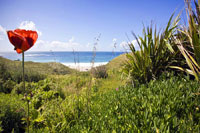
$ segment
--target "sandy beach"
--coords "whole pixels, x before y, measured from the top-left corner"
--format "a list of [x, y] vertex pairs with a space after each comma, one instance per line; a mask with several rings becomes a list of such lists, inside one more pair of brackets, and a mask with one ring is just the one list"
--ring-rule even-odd
[[[73, 63], [61, 63], [64, 64], [66, 66], [71, 67], [69, 68], [75, 69], [81, 71], [87, 71], [91, 69], [92, 68], [92, 64], [90, 63], [75, 63], [77, 64]], [[96, 62], [98, 63], [94, 63], [93, 67], [95, 67], [107, 64], [109, 62]]]

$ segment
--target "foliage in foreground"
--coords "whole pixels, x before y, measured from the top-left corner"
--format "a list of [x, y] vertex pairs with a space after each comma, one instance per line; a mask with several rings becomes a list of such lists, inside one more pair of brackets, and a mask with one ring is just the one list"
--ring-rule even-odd
[[7, 133], [12, 131], [17, 132], [25, 132], [25, 128], [26, 124], [22, 119], [24, 118], [26, 114], [25, 109], [25, 104], [21, 97], [20, 96], [8, 94], [0, 93], [0, 126], [2, 129], [4, 133]]
[[199, 1], [194, 0], [194, 2], [195, 8], [192, 8], [192, 6], [191, 1], [187, 0], [185, 2], [187, 6], [186, 9], [188, 24], [188, 25], [181, 26], [178, 30], [179, 31], [180, 31], [176, 36], [176, 43], [181, 53], [185, 59], [185, 63], [186, 62], [188, 67], [187, 68], [179, 66], [173, 67], [186, 72], [196, 77], [194, 78], [199, 81], [200, 73], [200, 32], [199, 25], [200, 27], [200, 1], [198, 0]]
[[[90, 98], [89, 96], [88, 98], [84, 90], [80, 95], [72, 95], [68, 96], [64, 99], [58, 97], [56, 98], [54, 94], [50, 94], [51, 91], [46, 91], [47, 95], [40, 91], [34, 96], [31, 107], [31, 130], [41, 132], [76, 132], [80, 131], [87, 132], [111, 132], [132, 131], [139, 132], [137, 131], [158, 132], [200, 132], [200, 99], [199, 95], [200, 91], [199, 87], [199, 83], [176, 77], [172, 77], [168, 79], [163, 78], [157, 81], [150, 81], [150, 83], [135, 88], [131, 87], [122, 87], [102, 93], [91, 92]], [[38, 98], [42, 101], [39, 106], [35, 106]]]

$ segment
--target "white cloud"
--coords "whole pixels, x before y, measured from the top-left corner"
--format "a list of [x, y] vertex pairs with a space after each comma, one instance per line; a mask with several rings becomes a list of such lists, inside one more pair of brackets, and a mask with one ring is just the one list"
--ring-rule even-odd
[[6, 29], [0, 25], [0, 32], [4, 34], [5, 36], [6, 34]]
[[73, 36], [69, 41], [70, 43], [74, 41], [75, 39]]
[[[18, 28], [23, 29], [29, 30], [33, 30], [37, 31], [38, 35], [41, 36], [42, 34], [42, 32], [37, 29], [35, 23], [32, 21], [22, 21], [18, 27]], [[4, 40], [4, 39], [6, 36], [6, 28], [4, 28], [4, 27], [0, 25], [0, 40]]]
[[0, 35], [0, 40], [4, 40], [4, 36]]
[[128, 43], [124, 41], [123, 41], [120, 43], [120, 47], [126, 49], [124, 50], [128, 49]]
[[113, 42], [116, 42], [118, 40], [115, 38], [113, 38]]
[[1, 34], [0, 36], [0, 40], [4, 40], [4, 38]]
[[[123, 41], [120, 43], [120, 47], [124, 49], [125, 50], [129, 50], [129, 47], [128, 42]], [[137, 40], [132, 40], [131, 42], [134, 46], [136, 50], [139, 50], [139, 46], [137, 42]]]
[[89, 43], [85, 46], [88, 48], [92, 47], [91, 46], [91, 44]]
[[6, 35], [6, 29], [0, 25], [0, 40], [4, 40], [4, 38]]
[[73, 36], [72, 38], [65, 42], [61, 41], [50, 41], [38, 40], [35, 45], [32, 49], [34, 51], [51, 51], [49, 50], [58, 51], [71, 51], [73, 49], [77, 49], [81, 50], [78, 48], [81, 48], [80, 44], [74, 41], [75, 39]]
[[137, 40], [132, 40], [132, 42], [131, 42], [134, 46], [136, 50], [139, 50], [139, 46]]
[[35, 23], [32, 21], [22, 21], [19, 26], [20, 29], [33, 30], [37, 31], [38, 35], [41, 36], [42, 34], [42, 32], [37, 29]]

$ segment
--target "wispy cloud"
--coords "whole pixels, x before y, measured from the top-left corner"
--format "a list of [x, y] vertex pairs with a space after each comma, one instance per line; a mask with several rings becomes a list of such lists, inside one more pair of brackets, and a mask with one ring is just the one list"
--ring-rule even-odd
[[92, 47], [91, 43], [87, 43], [86, 46], [86, 48], [91, 48]]
[[[124, 41], [123, 40], [120, 44], [120, 48], [122, 48], [127, 51], [128, 49], [129, 51], [129, 47], [128, 42]], [[139, 46], [136, 40], [133, 40], [129, 43], [132, 43], [137, 51], [138, 49], [139, 51]]]
[[32, 21], [22, 21], [19, 26], [20, 29], [33, 30], [37, 31], [38, 35], [41, 36], [42, 34], [43, 33], [36, 28], [36, 24]]
[[6, 29], [0, 25], [0, 32], [4, 34], [5, 36], [6, 34]]
[[[43, 35], [42, 34], [42, 32], [37, 29], [35, 23], [32, 21], [22, 21], [18, 27], [18, 28], [23, 29], [29, 30], [33, 30], [37, 31], [39, 36]], [[6, 28], [4, 28], [4, 27], [0, 25], [0, 40], [4, 40], [6, 36]]]
[[75, 39], [73, 36], [70, 40], [69, 38], [69, 42], [72, 43]]
[[2, 26], [0, 24], [0, 40], [4, 40], [4, 39], [6, 35], [6, 29]]
[[114, 37], [112, 41], [115, 42], [118, 40], [115, 38]]
[[139, 50], [139, 46], [137, 42], [137, 40], [132, 40], [132, 42], [131, 42], [134, 46], [136, 50]]
[[71, 38], [67, 41], [66, 42], [60, 41], [54, 40], [56, 41], [50, 41], [38, 40], [35, 45], [32, 49], [34, 51], [51, 51], [49, 50], [58, 51], [71, 51], [72, 49], [76, 49], [81, 47], [79, 43], [77, 42], [75, 42], [75, 38], [73, 37]]
[[122, 49], [126, 50], [130, 47], [128, 47], [128, 43], [126, 41], [122, 41], [120, 44], [120, 48], [124, 48]]

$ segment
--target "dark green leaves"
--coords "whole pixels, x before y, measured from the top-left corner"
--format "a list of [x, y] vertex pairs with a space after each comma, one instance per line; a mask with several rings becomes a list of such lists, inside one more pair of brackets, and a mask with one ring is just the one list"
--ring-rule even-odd
[[175, 18], [173, 22], [172, 23], [173, 14], [170, 18], [168, 23], [165, 29], [162, 33], [158, 32], [157, 31], [156, 26], [154, 29], [153, 25], [148, 26], [146, 29], [144, 27], [143, 33], [143, 37], [138, 37], [133, 33], [132, 33], [136, 40], [140, 48], [137, 52], [134, 44], [130, 43], [129, 47], [131, 51], [130, 53], [127, 53], [127, 61], [124, 67], [123, 71], [131, 81], [142, 83], [146, 83], [150, 81], [152, 79], [156, 79], [162, 72], [166, 71], [167, 68], [169, 68], [170, 64], [173, 60], [174, 56], [172, 53], [175, 53], [173, 47], [175, 47], [173, 43], [171, 41], [176, 28], [179, 21], [179, 17]]

